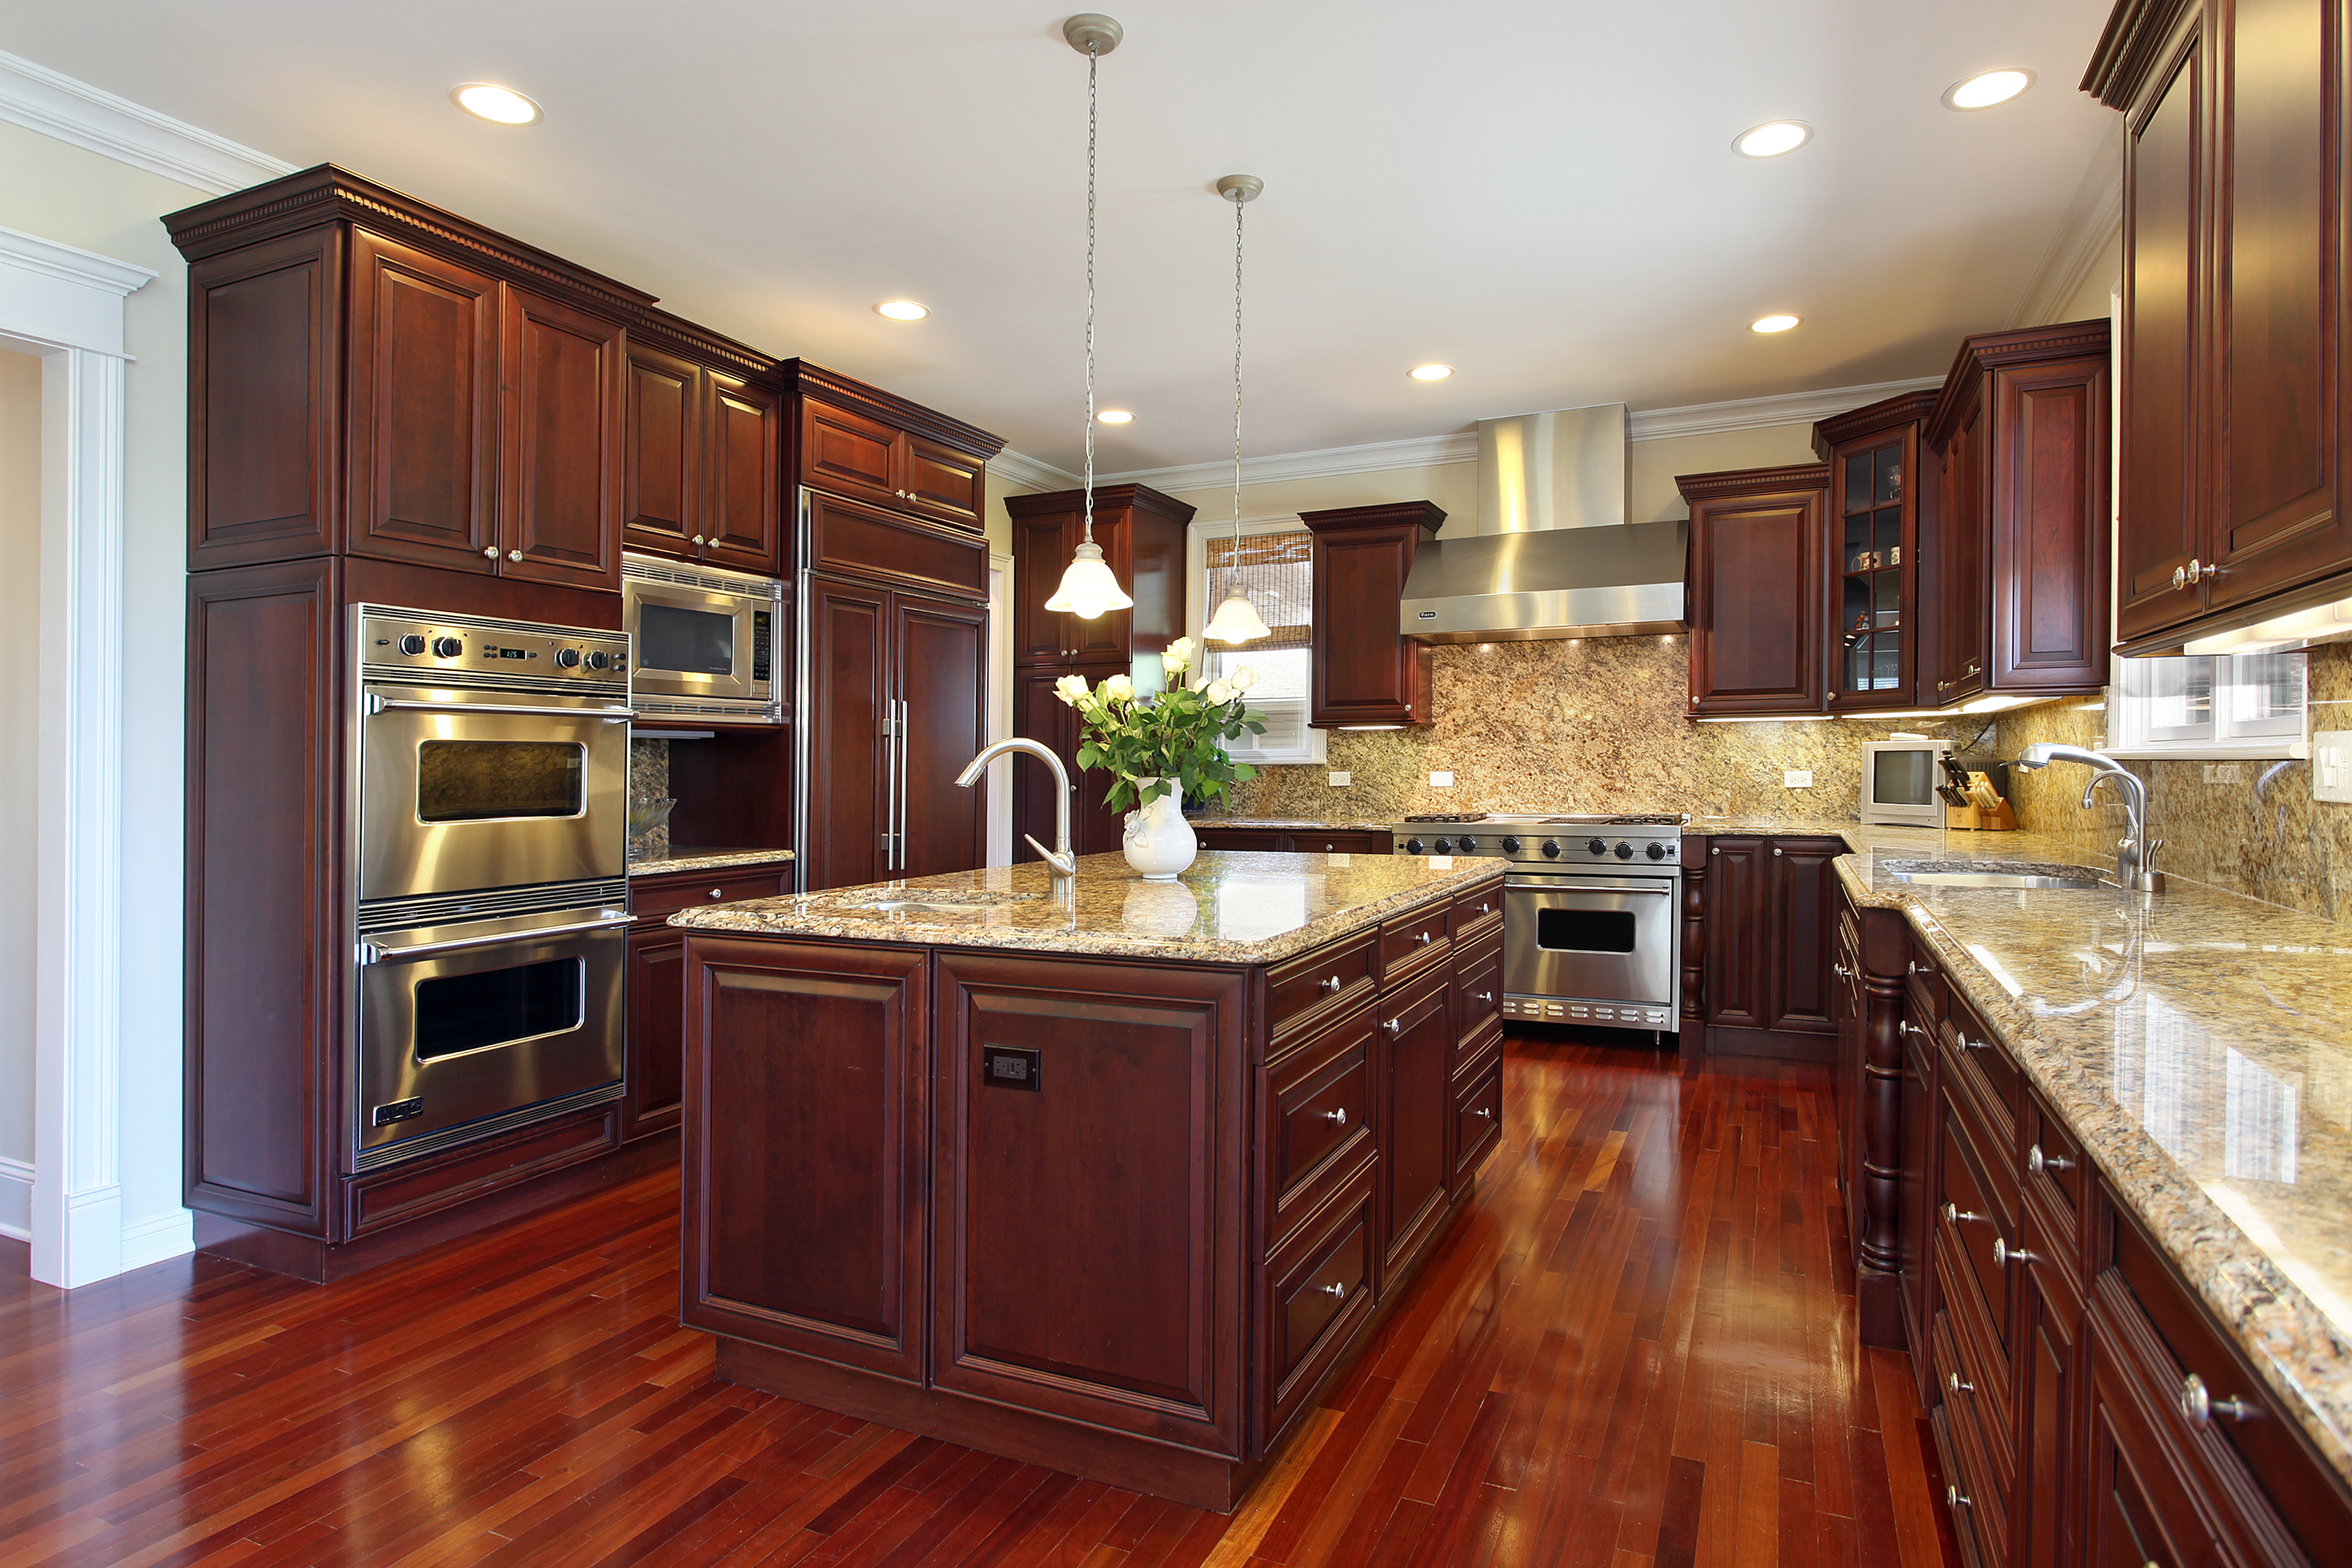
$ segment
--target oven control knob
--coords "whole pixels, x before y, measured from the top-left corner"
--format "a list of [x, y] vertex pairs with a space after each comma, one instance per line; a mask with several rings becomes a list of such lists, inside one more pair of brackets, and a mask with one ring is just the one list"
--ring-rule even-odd
[[1653, 842], [1646, 847], [1645, 852], [1648, 858], [1654, 861], [1660, 861], [1666, 858], [1666, 849], [1661, 843]]
[[1587, 852], [1595, 856], [1604, 855], [1607, 851], [1606, 842], [1597, 837], [1589, 841], [1586, 846]]
[[588, 654], [586, 659], [587, 667], [593, 670], [604, 670], [612, 661], [604, 652], [594, 651]]
[[1475, 837], [1465, 836], [1456, 840], [1456, 848], [1460, 853], [1475, 853], [1477, 847]]
[[1442, 837], [1435, 841], [1434, 853], [1441, 856], [1450, 854], [1453, 849], [1449, 839]]
[[1615, 847], [1614, 854], [1622, 860], [1633, 858], [1633, 849], [1629, 841], [1619, 841]]
[[1547, 858], [1556, 858], [1560, 852], [1560, 847], [1556, 840], [1548, 839], [1541, 846], [1541, 851]]
[[1521, 847], [1521, 841], [1514, 837], [1506, 837], [1501, 841], [1500, 847], [1504, 853], [1514, 855], [1517, 853]]
[[458, 657], [463, 651], [463, 645], [460, 638], [444, 636], [434, 639], [430, 649], [436, 657], [445, 658]]
[[403, 636], [397, 643], [398, 650], [403, 655], [413, 656], [423, 654], [426, 648], [426, 639], [421, 635], [413, 633]]
[[558, 667], [566, 669], [576, 668], [582, 662], [582, 656], [578, 650], [571, 647], [559, 648], [554, 657], [554, 661]]
[[1412, 855], [1421, 855], [1426, 847], [1418, 837], [1408, 838], [1404, 846], [1406, 853]]

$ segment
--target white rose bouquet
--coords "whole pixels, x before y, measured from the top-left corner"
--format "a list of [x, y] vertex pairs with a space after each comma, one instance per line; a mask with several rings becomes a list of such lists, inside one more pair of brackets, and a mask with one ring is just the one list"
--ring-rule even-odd
[[1130, 810], [1181, 789], [1182, 798], [1202, 801], [1224, 797], [1232, 784], [1257, 776], [1255, 767], [1233, 763], [1223, 743], [1265, 731], [1264, 714], [1247, 709], [1244, 694], [1258, 681], [1254, 668], [1244, 666], [1214, 681], [1202, 675], [1185, 679], [1197, 647], [1190, 637], [1172, 643], [1160, 657], [1167, 680], [1164, 691], [1139, 697], [1129, 675], [1112, 675], [1090, 689], [1081, 676], [1065, 676], [1055, 684], [1056, 696], [1077, 711], [1085, 731], [1077, 759], [1080, 768], [1106, 767], [1114, 776], [1104, 803], [1114, 810]]

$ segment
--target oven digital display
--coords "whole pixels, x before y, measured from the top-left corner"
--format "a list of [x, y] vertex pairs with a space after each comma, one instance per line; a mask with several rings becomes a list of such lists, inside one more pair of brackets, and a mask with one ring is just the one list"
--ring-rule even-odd
[[583, 1021], [585, 1010], [585, 964], [574, 955], [504, 968], [420, 980], [415, 986], [414, 1052], [419, 1063], [578, 1028]]
[[1543, 950], [1629, 954], [1635, 951], [1636, 917], [1633, 911], [1616, 910], [1543, 909], [1537, 911], [1537, 943]]
[[585, 748], [576, 742], [428, 740], [417, 745], [417, 819], [427, 824], [519, 818], [578, 816], [584, 811]]
[[639, 601], [635, 653], [639, 669], [728, 677], [737, 673], [736, 617], [731, 612], [699, 610], [660, 604], [648, 599]]

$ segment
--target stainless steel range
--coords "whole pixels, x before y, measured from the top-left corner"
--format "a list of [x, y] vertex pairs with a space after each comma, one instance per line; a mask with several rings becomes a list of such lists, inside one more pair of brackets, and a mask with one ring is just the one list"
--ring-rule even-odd
[[1680, 934], [1681, 827], [1686, 819], [1679, 815], [1540, 815], [1464, 814], [1410, 817], [1391, 827], [1393, 849], [1401, 855], [1493, 857], [1507, 859], [1503, 1015], [1526, 1019], [1658, 1031], [1675, 1029]]

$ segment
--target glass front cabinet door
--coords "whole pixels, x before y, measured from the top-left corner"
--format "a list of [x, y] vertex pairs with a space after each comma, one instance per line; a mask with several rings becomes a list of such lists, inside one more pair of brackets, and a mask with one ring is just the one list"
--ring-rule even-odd
[[1816, 425], [1815, 448], [1831, 468], [1829, 509], [1831, 593], [1829, 709], [1836, 712], [1912, 707], [1917, 664], [1917, 554], [1920, 507], [1920, 428], [1936, 398], [1931, 393], [1906, 394]]

